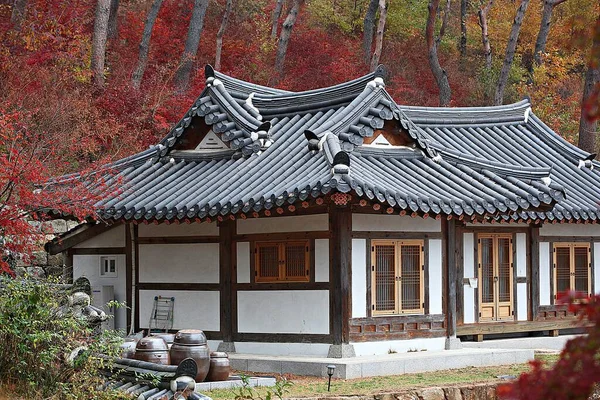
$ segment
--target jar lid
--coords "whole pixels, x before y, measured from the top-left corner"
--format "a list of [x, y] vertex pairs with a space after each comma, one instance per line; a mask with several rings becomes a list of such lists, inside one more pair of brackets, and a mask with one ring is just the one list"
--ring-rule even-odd
[[207, 341], [206, 337], [203, 331], [199, 330], [194, 330], [191, 329], [187, 330], [181, 330], [176, 333], [174, 340], [174, 344], [189, 345], [206, 345]]
[[164, 351], [168, 350], [167, 344], [163, 338], [159, 337], [145, 337], [138, 342], [136, 347], [136, 351]]
[[228, 354], [225, 352], [211, 352], [210, 355], [211, 358], [228, 358]]

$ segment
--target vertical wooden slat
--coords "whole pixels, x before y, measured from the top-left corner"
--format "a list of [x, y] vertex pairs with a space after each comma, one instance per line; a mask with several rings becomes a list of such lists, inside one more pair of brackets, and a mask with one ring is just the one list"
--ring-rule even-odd
[[139, 307], [139, 304], [133, 304], [132, 287], [134, 283], [132, 280], [133, 260], [132, 253], [132, 240], [130, 226], [129, 224], [125, 224], [124, 228], [125, 230], [125, 258], [126, 270], [125, 277], [126, 285], [127, 323], [127, 332], [130, 333], [132, 332], [132, 326], [131, 322], [132, 312], [132, 305], [134, 308]]
[[446, 265], [447, 275], [445, 284], [447, 296], [446, 295], [447, 331], [447, 337], [451, 338], [456, 336], [456, 307], [457, 303], [456, 298], [456, 283], [457, 279], [456, 256], [456, 222], [453, 220], [448, 221], [444, 220], [446, 225], [445, 234], [447, 252]]
[[[457, 321], [457, 325], [464, 325], [464, 285], [463, 281], [464, 275], [464, 229], [462, 224], [456, 227], [456, 243], [457, 277], [456, 281], [457, 293], [457, 311], [456, 315]], [[425, 282], [428, 282], [427, 278]]]
[[349, 343], [349, 322], [351, 315], [351, 274], [352, 244], [351, 240], [352, 236], [352, 214], [350, 206], [342, 207], [330, 203], [329, 210], [329, 226], [331, 235], [330, 242], [330, 305], [331, 333], [333, 337], [333, 344]]
[[234, 240], [236, 233], [236, 221], [228, 219], [224, 219], [219, 225], [219, 262], [220, 312], [220, 329], [223, 342], [233, 342], [233, 318], [238, 318], [233, 316], [232, 293], [232, 276], [235, 272], [234, 267], [234, 263], [236, 259], [236, 248]]
[[136, 304], [134, 316], [134, 330], [137, 332], [140, 328], [140, 295], [139, 297], [140, 267], [139, 244], [139, 240], [138, 225], [133, 225], [133, 240], [134, 258], [134, 262], [133, 269], [134, 267], [135, 285], [135, 304]]

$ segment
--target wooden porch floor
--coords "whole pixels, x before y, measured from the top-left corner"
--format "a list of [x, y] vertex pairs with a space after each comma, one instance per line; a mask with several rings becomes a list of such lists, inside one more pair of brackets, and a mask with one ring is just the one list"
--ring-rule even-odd
[[566, 329], [581, 328], [585, 326], [578, 323], [577, 319], [573, 318], [565, 319], [547, 321], [523, 321], [486, 323], [466, 324], [457, 326], [457, 336], [484, 335], [513, 333], [549, 331], [558, 333], [558, 330]]

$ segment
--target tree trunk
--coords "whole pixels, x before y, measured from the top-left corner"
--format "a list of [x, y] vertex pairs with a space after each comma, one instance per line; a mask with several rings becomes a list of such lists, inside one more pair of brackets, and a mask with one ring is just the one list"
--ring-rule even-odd
[[461, 9], [460, 20], [461, 32], [459, 48], [461, 57], [462, 58], [466, 57], [467, 43], [467, 18], [468, 0], [461, 0]]
[[[600, 101], [598, 90], [600, 92], [600, 18], [599, 16], [596, 26], [594, 38], [591, 53], [591, 58], [585, 77], [581, 115], [580, 121], [578, 146], [582, 149], [590, 153], [596, 153], [596, 137], [598, 125], [598, 109]], [[588, 115], [590, 110], [596, 111], [596, 115], [592, 116]]]
[[105, 60], [106, 46], [108, 30], [108, 24], [110, 9], [110, 4], [111, 0], [97, 0], [97, 4], [95, 16], [93, 36], [92, 39], [92, 55], [91, 66], [94, 85], [98, 88], [103, 88], [105, 81], [104, 74]]
[[517, 11], [511, 30], [504, 60], [495, 94], [494, 103], [500, 106], [503, 102], [504, 93], [515, 52], [522, 23], [529, 1], [530, 0], [522, 0]]
[[448, 17], [450, 13], [451, 9], [451, 0], [447, 0], [446, 3], [446, 7], [444, 11], [444, 14], [442, 18], [442, 23], [441, 25], [439, 34], [437, 38], [436, 37], [437, 44], [439, 44], [444, 35], [447, 28], [448, 21]]
[[560, 4], [567, 0], [544, 0], [542, 16], [540, 28], [535, 45], [534, 56], [534, 60], [536, 65], [538, 66], [542, 64], [542, 53], [544, 53], [550, 29], [551, 22], [553, 10], [556, 5]]
[[488, 28], [487, 17], [490, 10], [493, 5], [494, 0], [489, 0], [485, 7], [481, 7], [478, 12], [479, 24], [481, 28], [482, 34], [482, 40], [486, 64], [486, 68], [491, 69], [492, 65], [492, 52], [490, 43], [488, 35]]
[[14, 26], [16, 30], [21, 30], [21, 25], [26, 16], [27, 6], [27, 0], [14, 0], [13, 5], [11, 16], [11, 22]]
[[375, 29], [375, 19], [379, 0], [370, 0], [369, 5], [366, 12], [363, 24], [363, 48], [364, 60], [365, 64], [369, 64], [371, 57], [371, 53], [373, 37]]
[[382, 51], [384, 33], [385, 29], [387, 14], [387, 7], [386, 0], [379, 0], [379, 18], [376, 36], [375, 43], [375, 49], [372, 56], [370, 66], [370, 71], [375, 71], [379, 63]]
[[118, 18], [119, 0], [111, 0], [109, 20], [108, 23], [108, 39], [116, 39], [118, 36]]
[[271, 40], [275, 41], [277, 37], [278, 25], [282, 10], [283, 6], [284, 0], [276, 0], [276, 2], [272, 17], [272, 21]]
[[175, 76], [175, 83], [177, 93], [184, 93], [188, 88], [190, 76], [192, 71], [194, 60], [196, 56], [203, 27], [204, 19], [208, 5], [208, 0], [195, 0], [191, 19], [185, 44], [185, 48], [181, 60], [180, 66]]
[[428, 58], [430, 67], [439, 89], [439, 105], [444, 107], [449, 105], [451, 96], [451, 90], [446, 72], [440, 65], [437, 53], [437, 42], [434, 36], [434, 32], [437, 12], [439, 6], [440, 0], [430, 0], [428, 7], [428, 16], [426, 28], [426, 39], [428, 50]]
[[220, 70], [221, 64], [221, 58], [223, 38], [228, 22], [229, 17], [232, 7], [233, 0], [227, 0], [226, 5], [225, 11], [223, 17], [222, 22], [216, 37], [216, 45], [215, 68], [216, 70]]
[[154, 0], [152, 5], [149, 11], [144, 25], [144, 29], [141, 41], [139, 47], [138, 63], [132, 77], [132, 84], [135, 89], [139, 89], [147, 64], [150, 43], [153, 27], [162, 4], [163, 0]]
[[284, 22], [282, 28], [279, 40], [276, 56], [275, 65], [275, 69], [279, 75], [280, 78], [283, 75], [284, 63], [287, 51], [287, 49], [292, 30], [297, 18], [299, 11], [300, 7], [304, 0], [293, 0], [293, 3], [289, 13]]

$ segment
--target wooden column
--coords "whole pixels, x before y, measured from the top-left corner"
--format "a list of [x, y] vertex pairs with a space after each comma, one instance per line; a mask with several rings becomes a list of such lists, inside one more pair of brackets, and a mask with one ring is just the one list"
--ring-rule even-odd
[[223, 342], [229, 343], [233, 343], [233, 319], [238, 317], [233, 312], [234, 310], [232, 298], [232, 276], [235, 272], [234, 266], [236, 258], [236, 252], [234, 240], [236, 233], [236, 220], [226, 219], [219, 224], [219, 256], [220, 272], [219, 276], [220, 298], [220, 329]]
[[456, 329], [457, 319], [456, 315], [457, 311], [457, 288], [457, 278], [456, 255], [457, 251], [456, 246], [456, 225], [454, 220], [442, 220], [442, 230], [444, 235], [446, 246], [446, 280], [445, 284], [446, 300], [446, 305], [445, 309], [447, 318], [447, 337], [452, 338], [456, 336]]
[[132, 292], [133, 284], [132, 280], [133, 262], [133, 254], [132, 237], [131, 233], [130, 224], [125, 224], [124, 228], [125, 230], [125, 258], [126, 270], [125, 274], [126, 288], [126, 297], [127, 313], [126, 329], [129, 334], [132, 330], [131, 319], [132, 321], [132, 306], [133, 308], [137, 307], [137, 304], [133, 304], [133, 290]]
[[330, 255], [330, 330], [333, 337], [333, 345], [349, 344], [349, 321], [351, 317], [351, 270], [352, 248], [352, 215], [350, 203], [344, 206], [338, 206], [332, 203], [329, 208], [329, 219], [330, 239], [329, 243]]
[[140, 267], [139, 262], [140, 258], [139, 253], [139, 242], [138, 225], [133, 225], [133, 262], [134, 280], [135, 284], [134, 293], [135, 306], [134, 315], [134, 329], [137, 333], [140, 329], [140, 304], [139, 287], [140, 277], [139, 279], [140, 271]]
[[538, 308], [540, 303], [540, 286], [539, 275], [540, 271], [539, 258], [539, 225], [531, 225], [529, 237], [530, 239], [531, 256], [530, 261], [530, 272], [529, 276], [530, 280], [531, 306], [531, 320], [536, 320], [538, 312]]
[[455, 244], [456, 252], [456, 272], [456, 319], [458, 325], [464, 325], [464, 285], [463, 281], [464, 275], [464, 235], [464, 231], [463, 224], [459, 224], [456, 228], [456, 240]]

